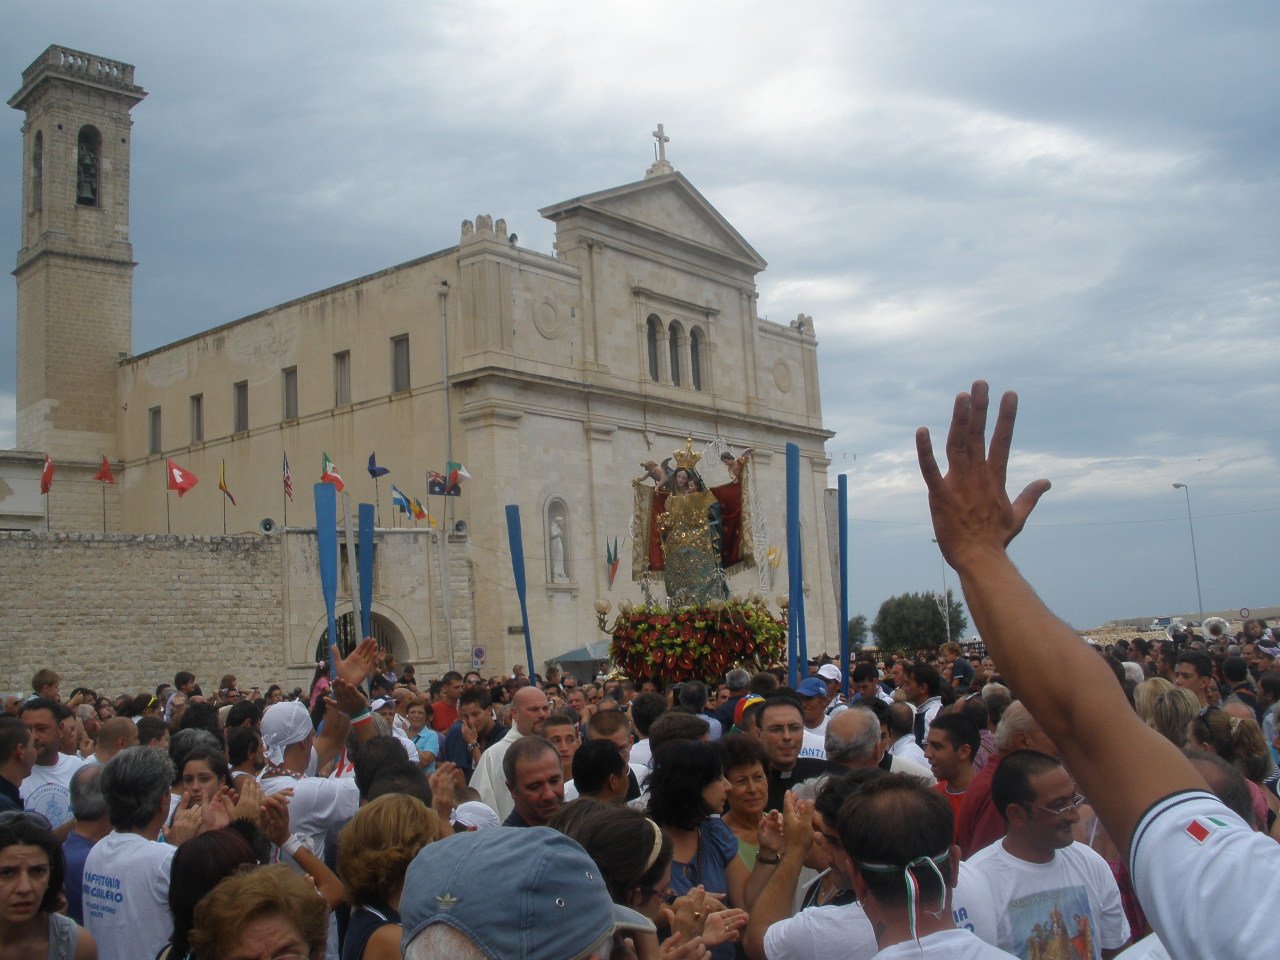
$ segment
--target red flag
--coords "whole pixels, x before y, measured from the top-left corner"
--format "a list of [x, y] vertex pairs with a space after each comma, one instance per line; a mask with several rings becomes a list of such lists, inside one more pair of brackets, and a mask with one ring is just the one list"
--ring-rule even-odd
[[196, 485], [198, 480], [195, 475], [177, 465], [170, 459], [166, 458], [168, 473], [167, 490], [176, 490], [181, 497]]
[[103, 455], [101, 467], [97, 474], [94, 476], [94, 480], [112, 484], [115, 482], [108, 457]]
[[52, 484], [54, 471], [54, 466], [52, 461], [48, 454], [46, 454], [40, 480], [40, 490], [42, 495], [49, 493]]

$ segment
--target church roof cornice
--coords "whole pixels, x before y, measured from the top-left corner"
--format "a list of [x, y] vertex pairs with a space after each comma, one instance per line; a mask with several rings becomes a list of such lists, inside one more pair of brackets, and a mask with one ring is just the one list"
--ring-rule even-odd
[[[646, 238], [659, 239], [665, 244], [676, 244], [698, 253], [744, 266], [756, 273], [767, 268], [767, 262], [708, 200], [681, 173], [677, 171], [660, 175], [564, 201], [539, 209], [540, 216], [557, 223], [575, 215], [587, 214], [589, 218], [602, 220]], [[718, 233], [728, 249], [721, 250], [691, 238], [678, 236], [665, 229], [621, 213], [610, 205], [636, 195], [663, 190], [674, 191]]]

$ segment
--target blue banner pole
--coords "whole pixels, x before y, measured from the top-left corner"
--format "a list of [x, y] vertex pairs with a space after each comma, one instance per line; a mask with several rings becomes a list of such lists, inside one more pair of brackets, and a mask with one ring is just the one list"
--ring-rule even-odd
[[786, 528], [788, 559], [788, 583], [789, 603], [788, 630], [788, 670], [789, 686], [794, 690], [799, 684], [798, 642], [799, 636], [799, 623], [802, 618], [802, 608], [797, 605], [797, 599], [802, 596], [802, 579], [799, 504], [799, 449], [797, 444], [789, 442], [786, 446]]
[[[336, 525], [336, 487], [331, 483], [315, 483], [313, 489], [316, 515], [318, 555], [323, 598], [326, 608], [329, 640], [331, 645], [338, 643], [335, 610], [338, 573], [338, 549]], [[336, 662], [330, 652], [330, 684], [336, 679]]]
[[535, 673], [526, 598], [526, 581], [520, 512], [519, 505], [507, 505], [505, 509], [513, 573], [520, 605], [528, 668], [529, 679], [532, 684]]
[[848, 543], [848, 476], [841, 473], [838, 477], [838, 517], [840, 588], [840, 638], [842, 689], [842, 694], [847, 702], [849, 695], [851, 666], [848, 624], [849, 620]]
[[371, 607], [373, 588], [374, 546], [374, 532], [376, 521], [375, 504], [360, 503], [357, 510], [358, 524], [358, 554], [359, 564], [360, 606], [362, 622], [362, 638], [371, 636]]

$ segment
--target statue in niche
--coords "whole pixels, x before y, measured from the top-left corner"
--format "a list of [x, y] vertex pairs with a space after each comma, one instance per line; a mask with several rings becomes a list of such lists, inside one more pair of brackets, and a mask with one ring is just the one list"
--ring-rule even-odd
[[552, 582], [559, 584], [568, 584], [568, 571], [564, 570], [564, 526], [558, 516], [552, 519], [552, 561]]
[[736, 474], [725, 484], [708, 488], [696, 468], [702, 454], [693, 451], [690, 437], [684, 449], [674, 452], [675, 470], [660, 483], [650, 486], [643, 481], [663, 475], [645, 464], [646, 475], [632, 482], [635, 493], [633, 579], [664, 579], [668, 596], [679, 603], [698, 606], [729, 596], [727, 577], [755, 565], [751, 541], [745, 534], [750, 528], [750, 502], [747, 479], [749, 455], [738, 458]]

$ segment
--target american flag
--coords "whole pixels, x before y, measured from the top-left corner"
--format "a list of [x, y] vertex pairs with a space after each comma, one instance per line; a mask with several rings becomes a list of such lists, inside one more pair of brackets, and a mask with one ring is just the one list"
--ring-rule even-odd
[[283, 485], [285, 493], [292, 502], [293, 499], [293, 485], [291, 472], [286, 452], [283, 459]]

